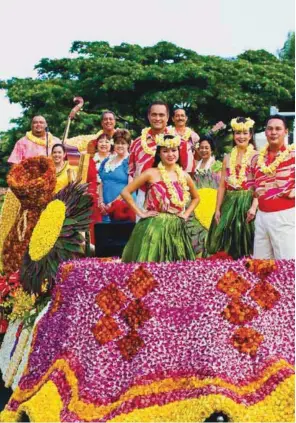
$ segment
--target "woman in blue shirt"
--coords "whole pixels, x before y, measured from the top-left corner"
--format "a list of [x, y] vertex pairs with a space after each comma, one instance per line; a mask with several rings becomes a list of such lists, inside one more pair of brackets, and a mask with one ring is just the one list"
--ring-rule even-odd
[[103, 215], [103, 222], [110, 222], [110, 220], [120, 220], [135, 221], [135, 215], [121, 198], [120, 194], [123, 189], [128, 183], [128, 168], [129, 146], [131, 139], [129, 131], [122, 129], [118, 129], [113, 136], [114, 146], [114, 153], [103, 161], [100, 166], [99, 175], [101, 180], [99, 202], [99, 207]]

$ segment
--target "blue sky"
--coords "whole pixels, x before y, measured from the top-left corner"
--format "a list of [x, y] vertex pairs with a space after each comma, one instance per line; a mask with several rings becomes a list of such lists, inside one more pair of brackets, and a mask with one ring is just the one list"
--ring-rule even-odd
[[[92, 41], [103, 40], [115, 45], [122, 42], [135, 43], [142, 45], [152, 45], [162, 40], [173, 42], [179, 46], [192, 49], [200, 54], [217, 55], [225, 57], [235, 56], [248, 49], [264, 49], [275, 54], [283, 45], [289, 31], [294, 30], [295, 22], [294, 0], [213, 0], [115, 0], [111, 1], [93, 0], [72, 1], [68, 0], [53, 0], [46, 2], [34, 0], [1, 0], [0, 50], [1, 60], [0, 79], [8, 79], [12, 77], [35, 77], [34, 66], [42, 57], [58, 58], [67, 56], [72, 42], [76, 40]], [[10, 105], [4, 91], [0, 91], [0, 130], [6, 130], [9, 126], [9, 120], [22, 112], [18, 105]]]

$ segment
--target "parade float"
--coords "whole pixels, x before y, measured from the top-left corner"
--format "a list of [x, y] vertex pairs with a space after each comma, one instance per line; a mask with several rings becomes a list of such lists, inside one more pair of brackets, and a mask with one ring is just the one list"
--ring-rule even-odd
[[41, 157], [26, 160], [12, 168], [8, 177], [10, 192], [6, 197], [1, 218], [1, 300], [2, 320], [9, 322], [0, 353], [0, 367], [6, 387], [12, 387], [13, 393], [1, 416], [1, 421], [22, 421], [25, 413], [31, 421], [140, 422], [203, 422], [214, 413], [221, 413], [230, 422], [294, 422], [294, 261], [274, 261], [245, 258], [235, 261], [222, 252], [210, 258], [187, 262], [126, 264], [117, 259], [84, 258], [84, 233], [88, 230], [91, 202], [86, 185], [74, 182], [54, 195], [55, 171], [50, 158]]

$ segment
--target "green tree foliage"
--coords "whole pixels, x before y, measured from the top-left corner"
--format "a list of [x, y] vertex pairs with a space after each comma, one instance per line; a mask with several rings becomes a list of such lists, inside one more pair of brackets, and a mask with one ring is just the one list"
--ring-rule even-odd
[[279, 52], [279, 57], [283, 60], [289, 60], [294, 62], [295, 64], [295, 32], [289, 32], [288, 35], [287, 39], [283, 47]]
[[69, 111], [73, 106], [72, 100], [74, 96], [82, 96], [85, 101], [84, 109], [71, 127], [70, 136], [95, 132], [100, 127], [100, 114], [103, 110], [111, 109], [120, 117], [118, 125], [123, 126], [125, 120], [135, 136], [147, 122], [145, 117], [147, 106], [151, 101], [159, 99], [168, 102], [170, 106], [186, 104], [191, 126], [198, 132], [207, 131], [218, 119], [228, 123], [231, 118], [239, 115], [252, 117], [257, 122], [257, 130], [261, 130], [271, 105], [277, 105], [280, 109], [294, 110], [294, 68], [291, 62], [281, 60], [264, 50], [247, 51], [235, 58], [227, 59], [215, 56], [202, 56], [191, 50], [181, 48], [171, 43], [161, 42], [151, 47], [144, 47], [123, 43], [118, 46], [111, 47], [108, 42], [87, 42], [75, 41], [71, 48], [72, 57], [59, 59], [44, 58], [35, 66], [39, 77], [22, 79], [16, 78], [0, 82], [0, 88], [7, 90], [7, 96], [12, 103], [20, 103], [23, 108], [23, 115], [14, 121], [14, 129], [7, 131], [3, 136], [0, 152], [0, 160], [7, 157], [17, 139], [22, 136], [30, 126], [31, 118], [37, 114], [45, 115], [51, 132], [58, 136], [62, 136]]

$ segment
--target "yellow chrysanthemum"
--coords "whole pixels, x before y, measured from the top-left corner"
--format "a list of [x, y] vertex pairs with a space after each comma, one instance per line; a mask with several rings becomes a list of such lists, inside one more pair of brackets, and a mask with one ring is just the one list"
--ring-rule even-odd
[[59, 236], [65, 219], [66, 207], [64, 203], [60, 200], [54, 200], [47, 205], [46, 209], [42, 212], [40, 217], [35, 227], [30, 241], [29, 248], [29, 255], [33, 261], [37, 261], [41, 260], [44, 256], [48, 254], [53, 247], [57, 240]]
[[2, 213], [0, 217], [0, 271], [4, 270], [3, 269], [2, 256], [2, 250], [4, 242], [8, 234], [13, 226], [15, 222], [20, 208], [20, 204], [17, 198], [9, 188], [6, 194], [3, 205], [2, 209]]
[[196, 217], [199, 221], [207, 230], [209, 230], [212, 219], [215, 212], [216, 204], [217, 190], [210, 188], [202, 188], [197, 190], [200, 198], [200, 202], [194, 211]]

